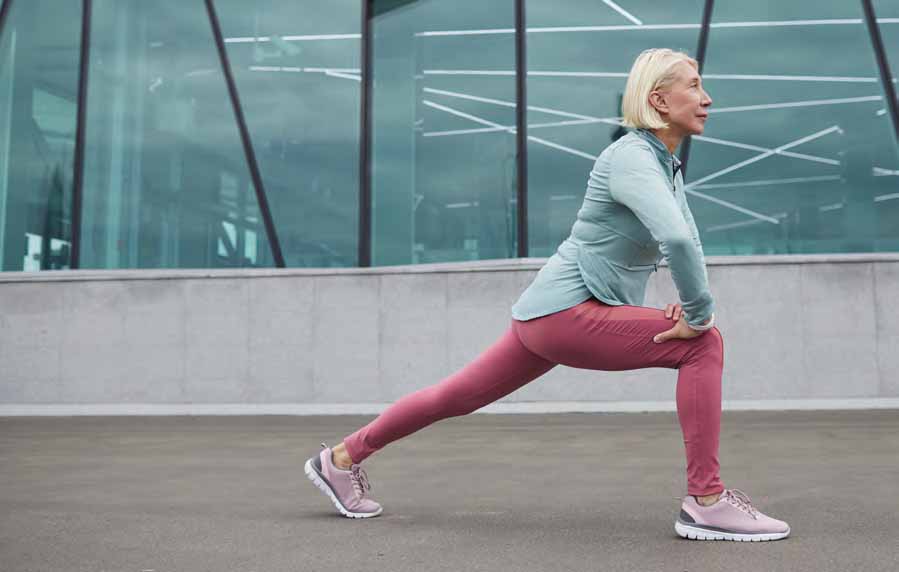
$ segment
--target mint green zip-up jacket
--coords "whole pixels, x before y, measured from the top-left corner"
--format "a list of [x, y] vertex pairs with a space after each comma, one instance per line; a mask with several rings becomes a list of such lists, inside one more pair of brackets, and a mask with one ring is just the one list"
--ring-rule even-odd
[[540, 270], [534, 280], [512, 307], [512, 317], [518, 320], [529, 320], [572, 307], [592, 297], [611, 305], [643, 305], [648, 278], [663, 256], [668, 263], [688, 325], [699, 326], [712, 317], [714, 306], [698, 231], [686, 200], [680, 162], [651, 131], [639, 129], [630, 132], [607, 147], [597, 159], [589, 177], [585, 197], [569, 236]]

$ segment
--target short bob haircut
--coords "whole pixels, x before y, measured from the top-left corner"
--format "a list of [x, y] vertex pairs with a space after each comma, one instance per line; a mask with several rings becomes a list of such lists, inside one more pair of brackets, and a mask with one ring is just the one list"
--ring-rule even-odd
[[698, 70], [698, 62], [685, 53], [665, 48], [656, 48], [643, 51], [635, 60], [628, 77], [622, 101], [623, 125], [627, 127], [650, 129], [663, 129], [669, 126], [649, 101], [649, 96], [652, 91], [666, 89], [676, 78], [676, 64], [686, 62]]

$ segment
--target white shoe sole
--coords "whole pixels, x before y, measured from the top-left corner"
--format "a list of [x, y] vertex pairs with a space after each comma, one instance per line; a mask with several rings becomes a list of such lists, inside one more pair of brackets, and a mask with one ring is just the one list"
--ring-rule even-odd
[[329, 497], [334, 505], [343, 516], [358, 519], [376, 517], [382, 513], [383, 508], [379, 508], [376, 512], [370, 513], [357, 513], [349, 511], [341, 504], [332, 490], [312, 466], [312, 462], [310, 458], [305, 464], [304, 471], [309, 480], [320, 490]]
[[790, 533], [790, 528], [785, 532], [776, 533], [748, 534], [733, 533], [714, 531], [695, 527], [675, 521], [675, 530], [679, 536], [693, 540], [718, 540], [748, 542], [757, 542], [777, 540], [788, 537]]

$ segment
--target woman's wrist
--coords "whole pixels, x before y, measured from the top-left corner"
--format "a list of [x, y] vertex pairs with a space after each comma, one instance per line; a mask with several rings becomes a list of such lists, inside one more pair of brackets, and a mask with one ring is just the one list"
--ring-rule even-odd
[[699, 325], [692, 325], [688, 323], [687, 324], [690, 328], [696, 331], [706, 331], [714, 327], [715, 319], [715, 315], [713, 312], [709, 319], [704, 322], [703, 324]]

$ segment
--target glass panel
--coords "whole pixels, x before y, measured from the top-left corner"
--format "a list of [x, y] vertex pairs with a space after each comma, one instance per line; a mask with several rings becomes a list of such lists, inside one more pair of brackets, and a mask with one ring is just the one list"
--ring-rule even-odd
[[178, 0], [94, 0], [93, 10], [87, 117], [83, 223], [81, 260], [84, 268], [227, 267], [273, 266], [272, 258], [207, 14], [203, 2], [184, 3]]
[[608, 145], [626, 132], [618, 124], [621, 100], [627, 75], [634, 60], [641, 51], [655, 47], [667, 47], [695, 55], [704, 1], [700, 0], [674, 0], [666, 2], [652, 2], [648, 0], [608, 3], [591, 0], [564, 0], [551, 3], [539, 0], [528, 0], [526, 4], [527, 17], [528, 111], [528, 208], [530, 256], [550, 256], [568, 235], [584, 196], [588, 175], [595, 158]]
[[372, 140], [373, 264], [381, 265], [515, 257], [516, 177], [514, 43], [514, 2], [510, 0], [485, 2], [474, 0], [442, 1], [374, 0], [372, 19], [372, 61], [373, 65]]
[[[878, 218], [878, 250], [899, 251], [899, 244], [896, 239], [899, 235], [899, 154], [894, 154], [891, 164], [889, 156], [884, 158], [885, 165], [873, 174], [893, 188], [876, 197]], [[899, 3], [894, 0], [874, 0], [873, 4], [893, 81], [894, 89], [899, 90], [899, 84], [896, 79], [899, 74]], [[887, 121], [891, 121], [886, 105], [881, 105], [876, 113]]]
[[73, 168], [77, 107], [81, 17], [81, 3], [40, 0], [16, 0], [10, 8], [0, 38], [0, 270], [14, 271], [68, 268], [70, 263]]
[[802, 253], [899, 251], [899, 230], [896, 193], [897, 148], [860, 2], [799, 2], [718, 0], [715, 5], [703, 81], [714, 102], [704, 136], [694, 138], [687, 180], [691, 190], [690, 202], [708, 254]]
[[216, 0], [216, 4], [236, 82], [286, 264], [294, 267], [355, 266], [357, 259], [359, 171], [360, 83], [360, 0], [303, 1], [291, 0], [267, 0], [248, 3], [244, 0]]

